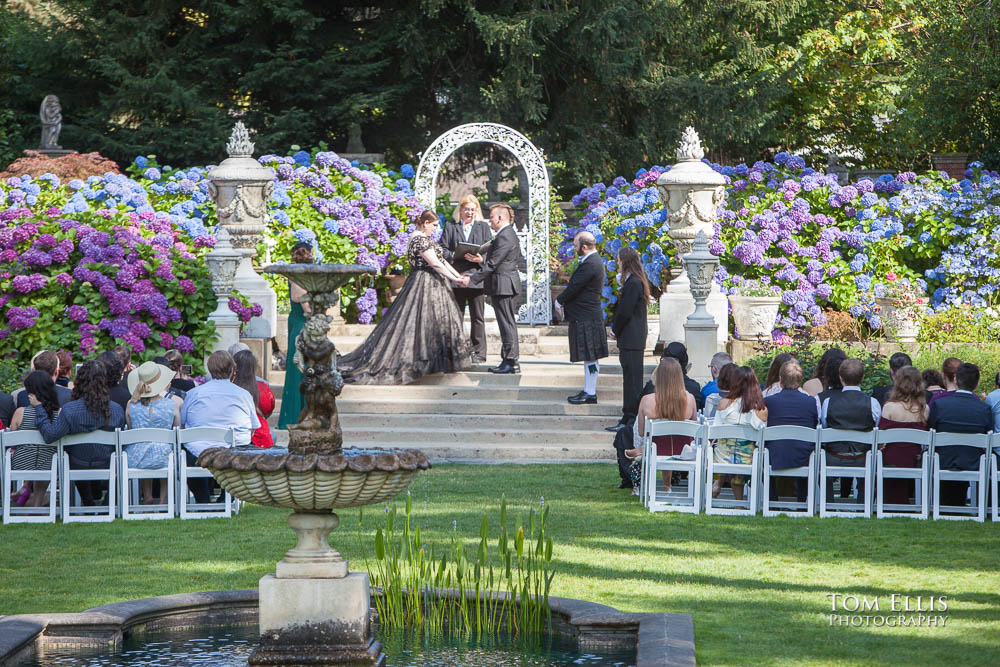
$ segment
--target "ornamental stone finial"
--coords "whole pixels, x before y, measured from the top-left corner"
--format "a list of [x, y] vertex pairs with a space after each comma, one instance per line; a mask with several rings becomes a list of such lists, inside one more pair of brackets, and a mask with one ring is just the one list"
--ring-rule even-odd
[[678, 161], [686, 161], [701, 160], [704, 156], [704, 151], [701, 145], [700, 139], [697, 133], [693, 127], [689, 126], [683, 131], [680, 144], [676, 154]]
[[249, 132], [242, 122], [237, 122], [233, 130], [229, 141], [227, 145], [227, 151], [230, 157], [234, 158], [243, 157], [252, 157], [255, 145], [250, 141]]

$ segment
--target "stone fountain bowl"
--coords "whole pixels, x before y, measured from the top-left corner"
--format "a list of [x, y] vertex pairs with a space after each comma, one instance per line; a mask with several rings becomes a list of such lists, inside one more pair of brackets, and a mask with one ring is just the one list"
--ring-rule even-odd
[[421, 450], [344, 450], [340, 453], [328, 455], [281, 453], [273, 453], [255, 448], [212, 448], [202, 452], [197, 461], [197, 465], [208, 469], [223, 488], [233, 496], [246, 502], [307, 512], [321, 512], [335, 509], [383, 503], [395, 497], [407, 488], [416, 474], [432, 466]]
[[373, 274], [377, 271], [375, 267], [365, 265], [327, 264], [289, 264], [273, 264], [259, 270], [263, 272], [281, 275], [292, 280], [303, 289], [313, 295], [335, 291], [359, 275]]

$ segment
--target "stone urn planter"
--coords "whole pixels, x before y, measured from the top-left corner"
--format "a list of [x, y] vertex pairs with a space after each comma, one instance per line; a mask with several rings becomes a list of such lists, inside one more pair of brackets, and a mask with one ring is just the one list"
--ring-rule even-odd
[[903, 343], [915, 342], [919, 331], [919, 315], [911, 309], [900, 309], [895, 307], [891, 299], [880, 298], [876, 299], [883, 325], [883, 329], [888, 339]]
[[407, 277], [406, 275], [398, 274], [400, 275], [390, 274], [387, 278], [389, 285], [388, 299], [391, 304], [398, 295], [406, 281]]
[[772, 331], [776, 320], [781, 299], [776, 296], [749, 296], [731, 295], [728, 297], [731, 305], [735, 326], [742, 340], [765, 339], [770, 340]]

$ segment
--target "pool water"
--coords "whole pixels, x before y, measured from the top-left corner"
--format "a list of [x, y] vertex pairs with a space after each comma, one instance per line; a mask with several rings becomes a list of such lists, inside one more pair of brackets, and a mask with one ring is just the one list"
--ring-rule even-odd
[[[428, 639], [410, 631], [376, 633], [387, 657], [387, 667], [553, 667], [567, 665], [595, 667], [632, 667], [635, 662], [635, 649], [604, 648], [580, 650], [573, 639], [561, 636], [549, 636], [526, 642], [503, 636], [478, 641], [466, 638], [437, 636]], [[46, 649], [18, 667], [188, 667], [194, 666], [246, 667], [248, 657], [257, 646], [258, 634], [254, 626], [226, 626], [211, 628], [135, 633], [116, 650], [101, 648], [76, 648]]]

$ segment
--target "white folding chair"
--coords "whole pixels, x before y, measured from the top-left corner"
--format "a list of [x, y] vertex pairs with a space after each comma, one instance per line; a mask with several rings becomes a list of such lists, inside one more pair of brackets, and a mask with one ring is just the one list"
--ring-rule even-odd
[[1000, 453], [1000, 433], [995, 433], [991, 435], [991, 450], [988, 454], [991, 470], [990, 474], [992, 487], [992, 521], [996, 522], [1000, 521], [1000, 476], [998, 476], [998, 462], [997, 458]]
[[[916, 429], [898, 428], [877, 431], [876, 441], [878, 449], [876, 456], [875, 472], [876, 484], [876, 518], [897, 517], [909, 517], [927, 520], [929, 512], [931, 447], [934, 432]], [[895, 467], [885, 466], [883, 448], [897, 443], [910, 443], [921, 446], [922, 452], [919, 467]], [[884, 479], [907, 480], [914, 480], [914, 504], [886, 503], [884, 499]]]
[[[933, 483], [932, 498], [934, 519], [985, 521], [987, 493], [987, 476], [989, 468], [987, 461], [990, 451], [991, 436], [986, 434], [965, 434], [936, 432], [933, 439]], [[940, 458], [940, 450], [957, 446], [973, 447], [982, 450], [977, 468], [970, 470], [953, 470], [941, 469]], [[940, 486], [943, 481], [969, 482], [973, 506], [941, 505]]]
[[[56, 445], [47, 445], [38, 430], [27, 430], [23, 431], [3, 431], [0, 435], [0, 454], [2, 458], [2, 523], [55, 523], [57, 514], [59, 456], [53, 456], [49, 470], [13, 470], [13, 456], [15, 447], [39, 445], [56, 447]], [[47, 507], [20, 507], [13, 505], [10, 497], [11, 493], [16, 492], [24, 482], [49, 482], [49, 503]]]
[[[784, 514], [790, 516], [811, 516], [815, 515], [816, 499], [816, 462], [819, 438], [818, 429], [799, 426], [783, 425], [766, 427], [762, 436], [763, 446], [763, 482], [762, 486], [763, 508], [763, 516], [768, 517]], [[777, 470], [771, 468], [771, 453], [767, 444], [776, 440], [798, 440], [812, 443], [813, 447], [806, 466]], [[776, 477], [781, 478], [807, 479], [808, 488], [806, 502], [792, 501], [772, 500], [770, 496], [771, 479]]]
[[[139, 428], [120, 432], [119, 441], [122, 450], [120, 458], [121, 499], [121, 515], [123, 519], [166, 519], [173, 518], [175, 514], [176, 446], [176, 433], [174, 429], [152, 428]], [[157, 469], [135, 468], [130, 467], [127, 446], [142, 442], [150, 442], [163, 444], [170, 447], [166, 467]], [[158, 479], [167, 487], [166, 504], [141, 504], [139, 496], [139, 480]]]
[[[760, 454], [762, 432], [747, 425], [708, 425], [704, 436], [707, 443], [705, 447], [706, 465], [705, 496], [705, 514], [754, 515], [758, 512], [760, 504], [761, 468], [762, 458]], [[714, 459], [716, 444], [718, 439], [730, 439], [749, 440], [755, 443], [750, 464], [717, 463]], [[746, 500], [738, 500], [734, 497], [724, 497], [728, 492], [725, 488], [717, 499], [712, 497], [713, 476], [717, 474], [747, 476], [750, 488]]]
[[176, 429], [177, 439], [176, 459], [179, 472], [179, 483], [176, 488], [178, 497], [177, 504], [180, 519], [190, 519], [230, 517], [235, 509], [233, 499], [224, 488], [218, 502], [197, 503], [188, 487], [188, 479], [213, 478], [209, 470], [196, 466], [188, 466], [183, 446], [188, 443], [198, 441], [221, 441], [228, 447], [232, 447], [234, 440], [234, 430], [214, 427], [196, 427], [193, 428]]
[[[116, 500], [117, 483], [118, 430], [113, 431], [96, 431], [65, 436], [59, 442], [62, 463], [61, 486], [61, 513], [63, 523], [76, 522], [105, 522], [114, 520], [118, 508]], [[108, 468], [94, 469], [71, 469], [69, 449], [86, 445], [100, 445], [112, 448]], [[79, 497], [75, 488], [75, 482], [108, 482], [107, 504], [90, 506], [78, 505], [74, 501]]]
[[[673, 511], [698, 514], [701, 510], [702, 502], [702, 476], [704, 468], [702, 436], [704, 432], [705, 426], [696, 422], [647, 419], [645, 423], [645, 433], [643, 441], [643, 472], [641, 491], [644, 503], [651, 512], [662, 511]], [[662, 436], [693, 437], [691, 445], [694, 449], [694, 459], [684, 460], [674, 456], [658, 456], [656, 445], [652, 438]], [[682, 494], [672, 487], [670, 491], [657, 492], [657, 476], [662, 471], [687, 473], [686, 490]]]
[[[871, 517], [873, 504], [873, 458], [872, 453], [877, 435], [877, 430], [865, 431], [825, 428], [819, 430], [819, 440], [821, 449], [819, 469], [820, 473], [818, 482], [820, 495], [819, 512], [820, 517]], [[865, 449], [863, 463], [861, 467], [827, 464], [825, 445], [840, 442], [849, 442]], [[827, 481], [833, 477], [846, 478], [860, 481], [864, 488], [860, 502], [841, 502], [828, 498]]]

